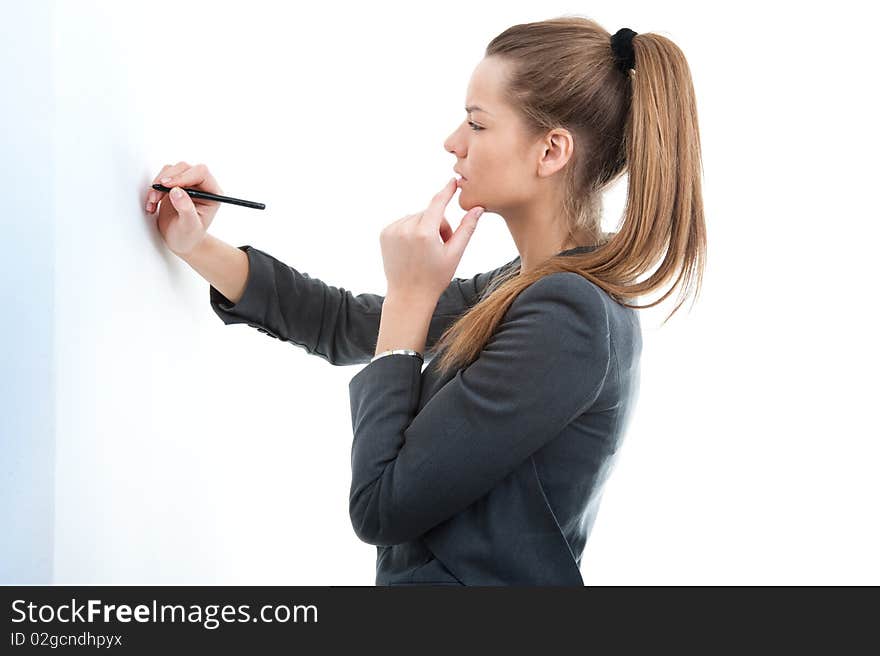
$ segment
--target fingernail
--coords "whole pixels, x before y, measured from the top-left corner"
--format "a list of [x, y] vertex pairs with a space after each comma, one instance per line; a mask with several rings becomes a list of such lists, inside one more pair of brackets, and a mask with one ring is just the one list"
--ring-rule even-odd
[[175, 198], [181, 198], [183, 195], [183, 191], [179, 188], [175, 188], [171, 191], [171, 195]]
[[164, 184], [165, 184], [171, 181], [173, 179], [170, 177], [164, 177], [159, 181]]

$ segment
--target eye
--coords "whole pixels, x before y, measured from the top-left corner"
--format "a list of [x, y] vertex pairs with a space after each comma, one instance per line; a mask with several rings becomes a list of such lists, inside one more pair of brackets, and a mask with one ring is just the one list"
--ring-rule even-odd
[[485, 129], [481, 127], [472, 122], [469, 121], [468, 123], [474, 131], [479, 131]]

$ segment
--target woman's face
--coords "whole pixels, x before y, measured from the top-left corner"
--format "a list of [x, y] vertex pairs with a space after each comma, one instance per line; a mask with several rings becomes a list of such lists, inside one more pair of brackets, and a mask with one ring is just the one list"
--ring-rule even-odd
[[506, 63], [499, 58], [487, 57], [478, 64], [473, 73], [467, 90], [465, 118], [444, 143], [445, 149], [458, 157], [453, 169], [464, 178], [460, 184], [459, 206], [466, 210], [478, 205], [490, 212], [502, 214], [527, 204], [536, 196], [538, 183], [537, 168], [541, 150], [541, 140], [528, 140], [521, 118], [501, 99], [506, 77]]

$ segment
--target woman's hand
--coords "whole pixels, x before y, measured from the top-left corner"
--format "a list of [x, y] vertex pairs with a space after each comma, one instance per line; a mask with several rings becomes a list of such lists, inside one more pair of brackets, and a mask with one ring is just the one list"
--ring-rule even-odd
[[444, 215], [445, 209], [457, 189], [457, 184], [454, 177], [434, 196], [429, 205], [424, 211], [403, 217], [384, 228], [380, 235], [380, 242], [388, 288], [387, 296], [407, 300], [436, 303], [454, 276], [464, 251], [476, 227], [478, 219], [484, 209], [478, 205], [467, 212], [454, 233]]
[[[178, 255], [183, 255], [189, 252], [202, 241], [221, 204], [220, 202], [193, 198], [179, 188], [186, 187], [220, 195], [224, 193], [205, 164], [199, 164], [192, 166], [182, 161], [173, 166], [167, 164], [154, 179], [152, 184], [160, 184], [172, 188], [170, 192], [162, 192], [152, 189], [148, 190], [146, 210], [152, 214], [161, 200], [157, 225], [162, 238], [171, 251]], [[179, 197], [175, 197], [175, 192], [182, 192]]]

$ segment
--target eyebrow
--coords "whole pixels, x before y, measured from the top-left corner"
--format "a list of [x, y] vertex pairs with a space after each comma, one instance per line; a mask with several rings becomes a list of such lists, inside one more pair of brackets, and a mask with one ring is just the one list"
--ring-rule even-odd
[[465, 106], [465, 111], [469, 113], [477, 111], [485, 113], [491, 116], [491, 114], [487, 111], [480, 107], [476, 105]]

